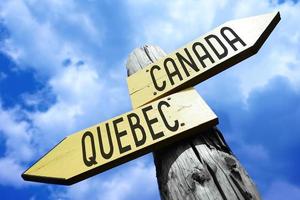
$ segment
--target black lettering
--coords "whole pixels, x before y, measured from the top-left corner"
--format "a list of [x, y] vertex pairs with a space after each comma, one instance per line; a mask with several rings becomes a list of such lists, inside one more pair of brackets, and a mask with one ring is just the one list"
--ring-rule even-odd
[[[174, 76], [178, 76], [178, 77], [180, 81], [183, 80], [183, 79], [177, 66], [175, 62], [172, 58], [166, 58], [164, 61], [164, 67], [170, 81], [173, 86], [174, 84], [173, 76], [174, 78]], [[172, 63], [174, 70], [175, 71], [171, 72], [170, 71], [167, 65], [168, 62]]]
[[156, 90], [161, 91], [163, 91], [164, 90], [166, 86], [166, 81], [164, 81], [166, 80], [162, 81], [162, 85], [160, 86], [159, 86], [155, 78], [154, 74], [154, 70], [161, 70], [161, 68], [157, 65], [153, 65], [150, 70], [150, 73], [152, 81], [156, 89]]
[[[93, 134], [89, 131], [87, 131], [83, 134], [81, 142], [82, 144], [82, 148], [83, 160], [86, 166], [90, 167], [91, 166], [97, 164], [96, 159], [96, 155], [94, 139]], [[88, 136], [90, 139], [91, 147], [92, 151], [92, 155], [89, 157], [87, 157], [86, 152], [86, 148], [85, 144], [86, 145], [85, 141]]]
[[164, 136], [164, 135], [163, 131], [156, 133], [154, 131], [152, 126], [153, 124], [158, 122], [158, 119], [157, 118], [149, 119], [149, 117], [147, 113], [149, 111], [153, 109], [154, 108], [150, 105], [148, 106], [143, 108], [142, 110], [144, 117], [149, 129], [153, 140], [159, 139], [160, 138]]
[[[212, 63], [216, 62], [214, 60], [207, 50], [203, 44], [199, 42], [195, 42], [192, 46], [193, 51], [194, 53], [197, 57], [204, 69], [206, 67], [206, 63], [205, 65], [204, 60], [208, 58], [211, 62]], [[196, 48], [198, 46], [200, 46], [205, 53], [204, 55], [200, 56]]]
[[[218, 58], [219, 59], [221, 59], [228, 55], [228, 51], [226, 47], [218, 37], [214, 35], [209, 35], [205, 37], [205, 39], [206, 41], [213, 51]], [[222, 53], [219, 53], [216, 49], [211, 42], [211, 39], [213, 39], [218, 42], [221, 47], [222, 47], [223, 51]]]
[[163, 112], [162, 108], [163, 106], [170, 107], [170, 104], [168, 102], [164, 101], [160, 101], [158, 104], [158, 110], [166, 127], [171, 131], [173, 132], [177, 131], [179, 127], [179, 123], [178, 120], [176, 120], [174, 121], [174, 125], [172, 126], [169, 124], [166, 118], [166, 117]]
[[103, 158], [107, 159], [111, 158], [111, 157], [113, 153], [113, 147], [111, 135], [109, 125], [110, 124], [106, 123], [106, 127], [107, 135], [109, 146], [109, 151], [110, 152], [106, 153], [105, 154], [104, 147], [101, 134], [100, 128], [98, 125], [97, 130], [99, 141], [100, 151]]
[[[144, 144], [146, 140], [146, 134], [144, 128], [141, 126], [139, 117], [138, 115], [134, 113], [131, 113], [127, 115], [128, 120], [133, 136], [136, 146], [136, 147], [140, 146]], [[136, 131], [138, 129], [139, 129], [142, 137], [140, 140], [138, 139]], [[135, 118], [135, 123], [133, 122], [133, 118]]]
[[[221, 34], [228, 43], [234, 50], [235, 51], [238, 49], [235, 47], [235, 43], [239, 42], [241, 45], [246, 46], [246, 44], [232, 29], [228, 27], [224, 27], [220, 30]], [[225, 33], [225, 31], [229, 31], [234, 37], [234, 38], [230, 40]]]
[[121, 141], [121, 137], [125, 136], [127, 133], [128, 132], [124, 131], [119, 132], [117, 125], [118, 124], [123, 121], [123, 117], [117, 119], [112, 122], [114, 127], [115, 132], [118, 145], [120, 153], [121, 154], [127, 151], [131, 150], [131, 146], [129, 145], [123, 147]]
[[188, 59], [184, 57], [179, 53], [177, 51], [176, 55], [187, 77], [191, 76], [190, 75], [186, 67], [185, 63], [189, 66], [196, 72], [200, 71], [199, 70], [199, 69], [196, 64], [192, 57], [187, 49], [188, 48], [184, 48], [184, 50], [186, 54], [188, 57]]

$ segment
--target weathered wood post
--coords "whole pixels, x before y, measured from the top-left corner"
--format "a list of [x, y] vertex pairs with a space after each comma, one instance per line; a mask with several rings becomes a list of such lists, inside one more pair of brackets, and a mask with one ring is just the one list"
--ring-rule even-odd
[[[208, 130], [200, 133], [195, 136], [168, 146], [153, 153], [156, 169], [157, 178], [161, 199], [168, 200], [178, 199], [181, 200], [219, 199], [238, 200], [260, 199], [259, 194], [253, 182], [242, 165], [233, 154], [225, 141], [221, 132], [215, 126]], [[145, 47], [135, 49], [129, 56], [127, 62], [127, 71], [129, 76], [166, 55], [163, 50], [156, 46], [143, 46]]]

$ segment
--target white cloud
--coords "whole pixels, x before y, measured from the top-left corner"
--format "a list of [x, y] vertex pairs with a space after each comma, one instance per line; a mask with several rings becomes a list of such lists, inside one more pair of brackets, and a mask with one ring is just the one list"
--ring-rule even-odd
[[[122, 74], [113, 69], [99, 77], [101, 62], [98, 58], [98, 52], [94, 52], [94, 47], [101, 47], [102, 31], [101, 22], [95, 22], [88, 11], [82, 10], [81, 6], [73, 1], [21, 1], [13, 0], [0, 3], [0, 16], [9, 31], [9, 37], [4, 41], [4, 45], [0, 51], [10, 56], [22, 69], [33, 68], [37, 79], [46, 76], [45, 87], [33, 94], [23, 94], [22, 96], [26, 105], [35, 108], [31, 110], [25, 110], [20, 106], [7, 109], [0, 107], [0, 134], [4, 135], [5, 144], [2, 145], [5, 152], [3, 160], [11, 160], [16, 167], [10, 170], [24, 169], [24, 165], [30, 161], [34, 161], [67, 135], [94, 124], [115, 114], [121, 110], [115, 105], [122, 104], [126, 99], [126, 86], [120, 86], [119, 76], [112, 76], [112, 74]], [[38, 110], [38, 106], [44, 104], [51, 95], [56, 99], [49, 104], [47, 109]], [[5, 182], [20, 186], [25, 182], [12, 176], [12, 181]], [[65, 60], [69, 60], [67, 66], [62, 65]], [[15, 176], [20, 176], [21, 172], [16, 172]], [[3, 162], [3, 166], [11, 163]], [[125, 66], [123, 72], [125, 79]], [[93, 52], [94, 56], [88, 53]], [[6, 180], [11, 176], [6, 176]]]
[[0, 160], [0, 185], [10, 185], [18, 187], [25, 185], [21, 178], [21, 173], [25, 170], [24, 163], [33, 160], [35, 153], [31, 139], [32, 137], [32, 130], [30, 130], [30, 124], [22, 119], [22, 112], [17, 108], [12, 109], [8, 110], [3, 109], [0, 104], [0, 123], [1, 121], [0, 130], [0, 134], [2, 134], [5, 143], [0, 145], [4, 153]]
[[[73, 67], [64, 68], [59, 75], [53, 77], [49, 82], [49, 86], [56, 97], [56, 101], [47, 111], [37, 111], [32, 113], [28, 113], [29, 117], [34, 125], [43, 135], [41, 135], [43, 139], [50, 138], [46, 140], [48, 145], [42, 144], [41, 145], [48, 147], [58, 141], [80, 128], [84, 128], [85, 124], [93, 122], [93, 118], [101, 113], [101, 104], [103, 104], [102, 99], [97, 96], [102, 93], [103, 89], [102, 83], [99, 78], [96, 72], [85, 66], [76, 67], [72, 66]], [[94, 109], [99, 108], [99, 111]]]
[[6, 148], [5, 151], [5, 155], [8, 157], [14, 158], [19, 161], [30, 161], [33, 157], [34, 151], [31, 147], [31, 138], [33, 133], [30, 130], [30, 124], [21, 118], [22, 112], [17, 108], [8, 110], [4, 110], [0, 104], [0, 118], [1, 124], [0, 129], [0, 133], [5, 136], [5, 144]]
[[272, 200], [293, 199], [298, 199], [300, 196], [300, 187], [296, 185], [294, 185], [285, 181], [279, 180], [277, 180], [273, 182], [264, 195], [264, 199], [267, 200]]
[[152, 199], [158, 197], [156, 192], [157, 188], [155, 174], [155, 169], [153, 165], [145, 164], [147, 157], [138, 159], [134, 162], [126, 164], [119, 170], [114, 169], [114, 173], [108, 177], [104, 179], [102, 174], [89, 180], [84, 181], [77, 184], [69, 188], [62, 192], [54, 190], [52, 198], [55, 199], [72, 199], [76, 200], [85, 199], [104, 199], [115, 200], [136, 199], [140, 199], [142, 195], [144, 199]]
[[[120, 76], [113, 70], [104, 78], [100, 80], [98, 73], [91, 67], [84, 64], [79, 66], [75, 64], [61, 69], [61, 73], [53, 77], [48, 81], [47, 86], [51, 92], [56, 97], [56, 101], [45, 110], [40, 110], [26, 111], [18, 106], [8, 109], [0, 108], [0, 134], [4, 134], [5, 145], [3, 145], [5, 152], [3, 159], [13, 160], [16, 167], [10, 170], [15, 170], [17, 166], [23, 169], [25, 164], [31, 161], [37, 160], [38, 157], [45, 153], [66, 136], [72, 133], [114, 116], [120, 112], [119, 105], [124, 105], [124, 102], [129, 100], [125, 98], [126, 86], [119, 86], [120, 82]], [[35, 104], [44, 104], [42, 95], [48, 91], [38, 91], [37, 94], [23, 95], [27, 105], [35, 106]], [[16, 179], [12, 176], [12, 182], [7, 181], [7, 184], [16, 182], [15, 186], [21, 185], [25, 182], [20, 179]], [[109, 86], [108, 82], [114, 81], [113, 85]], [[10, 163], [4, 161], [3, 166]], [[21, 176], [21, 172], [17, 176]], [[129, 102], [127, 104], [129, 108]]]
[[281, 13], [281, 20], [276, 28], [257, 55], [249, 59], [241, 64], [233, 70], [233, 75], [239, 78], [244, 95], [247, 97], [252, 90], [267, 84], [273, 77], [280, 75], [287, 77], [294, 85], [294, 86], [299, 88], [300, 78], [300, 71], [298, 67], [291, 67], [294, 66], [298, 66], [300, 63], [299, 51], [300, 41], [297, 37], [300, 33], [300, 28], [294, 26], [300, 22], [299, 15], [300, 3], [294, 4], [288, 2], [276, 7], [272, 4], [246, 5], [248, 9], [252, 8], [253, 12], [257, 12], [256, 9], [260, 11], [279, 10]]
[[162, 1], [154, 3], [153, 1], [139, 1], [138, 3], [135, 1], [128, 1], [129, 10], [133, 10], [136, 12], [130, 12], [132, 21], [136, 24], [136, 32], [134, 38], [137, 38], [135, 42], [137, 46], [143, 45], [144, 42], [158, 45], [167, 50], [174, 50], [179, 47], [178, 44], [183, 44], [189, 38], [194, 38], [198, 34], [208, 29], [212, 26], [215, 16], [216, 18], [215, 11], [226, 6], [226, 0], [220, 1], [193, 1], [195, 0], [181, 1], [177, 0], [173, 1]]
[[8, 158], [0, 158], [0, 184], [3, 185], [12, 185], [18, 187], [20, 187], [24, 185], [24, 183], [20, 175], [24, 170], [24, 168], [22, 167], [12, 159]]
[[[74, 1], [40, 1], [34, 0], [22, 1], [10, 0], [0, 5], [0, 16], [5, 20], [5, 24], [10, 31], [10, 37], [5, 40], [5, 46], [1, 51], [9, 55], [23, 68], [30, 67], [35, 69], [37, 74], [47, 75], [46, 87], [55, 97], [56, 101], [45, 110], [24, 111], [18, 107], [8, 110], [0, 108], [0, 132], [5, 135], [5, 157], [0, 159], [0, 169], [10, 168], [7, 174], [0, 174], [0, 183], [20, 186], [23, 182], [19, 177], [25, 163], [34, 160], [66, 135], [113, 116], [129, 108], [129, 104], [125, 78], [124, 60], [116, 61], [120, 64], [109, 70], [104, 74], [101, 70], [103, 61], [98, 58], [98, 50], [105, 51], [101, 46], [106, 27], [100, 22], [95, 21], [89, 12], [84, 10]], [[265, 84], [273, 77], [277, 75], [283, 75], [287, 77], [293, 82], [295, 87], [299, 87], [300, 78], [299, 60], [300, 50], [299, 3], [295, 4], [289, 2], [279, 5], [271, 1], [234, 1], [230, 0], [216, 1], [168, 1], [156, 2], [146, 0], [142, 1], [128, 1], [128, 12], [132, 22], [136, 28], [131, 37], [137, 46], [146, 43], [158, 44], [167, 51], [172, 51], [216, 26], [230, 19], [259, 14], [280, 9], [282, 20], [259, 53], [254, 57], [233, 68], [228, 72], [221, 73], [222, 78], [214, 78], [206, 83], [203, 88], [206, 95], [217, 97], [223, 101], [230, 101], [241, 98], [241, 93], [233, 94], [229, 87], [240, 87], [243, 91], [244, 99], [254, 89]], [[147, 165], [143, 157], [121, 171], [114, 171], [105, 178], [97, 177], [77, 184], [58, 193], [56, 197], [67, 199], [82, 199], [89, 196], [101, 199], [131, 199], [139, 196], [153, 196], [157, 195], [155, 176], [153, 165]], [[246, 154], [259, 154], [261, 160], [268, 159], [268, 152], [260, 145], [249, 146], [242, 150]], [[39, 90], [37, 93], [23, 96], [28, 105], [36, 105], [41, 104], [44, 93]], [[71, 60], [67, 67], [61, 64], [67, 59]], [[270, 192], [265, 196], [271, 200]], [[291, 191], [299, 192], [293, 186]], [[279, 187], [274, 183], [273, 188]], [[81, 60], [83, 64], [77, 65]], [[57, 192], [54, 188], [53, 195]]]
[[[36, 141], [43, 138], [46, 144], [41, 144], [40, 151], [48, 149], [50, 144], [52, 145], [74, 131], [99, 122], [99, 120], [108, 118], [117, 113], [119, 109], [115, 106], [125, 101], [126, 95], [122, 94], [126, 91], [126, 86], [120, 86], [121, 81], [110, 75], [113, 74], [122, 74], [114, 69], [110, 70], [101, 70], [102, 66], [98, 56], [102, 42], [104, 28], [99, 17], [91, 16], [90, 10], [83, 10], [85, 2], [63, 1], [45, 1], [27, 0], [21, 1], [13, 0], [3, 2], [0, 6], [0, 16], [3, 20], [4, 25], [8, 28], [10, 35], [4, 42], [4, 46], [1, 51], [7, 54], [23, 69], [29, 67], [34, 69], [38, 79], [42, 79], [45, 75], [47, 77], [45, 88], [33, 94], [22, 94], [26, 105], [36, 108], [41, 104], [46, 104], [42, 99], [48, 97], [46, 93], [50, 93], [55, 97], [56, 101], [47, 110], [40, 111], [38, 110], [27, 112], [27, 116], [35, 131], [35, 136], [31, 139]], [[68, 66], [63, 66], [63, 62], [68, 60]], [[121, 66], [124, 68], [123, 72], [123, 78], [125, 81], [125, 67]], [[112, 74], [101, 74], [105, 71]], [[109, 84], [110, 80], [114, 84]], [[98, 74], [102, 75], [101, 79]]]
[[[3, 22], [10, 32], [10, 37], [4, 41], [4, 45], [1, 50], [10, 56], [22, 67], [32, 67], [40, 74], [48, 76], [59, 73], [62, 64], [65, 59], [70, 58], [75, 62], [82, 60], [86, 62], [93, 62], [91, 56], [85, 53], [95, 47], [101, 45], [102, 34], [99, 22], [97, 28], [89, 14], [82, 11], [80, 7], [76, 5], [74, 1], [63, 1], [63, 3], [59, 1], [23, 1], [11, 0], [3, 3], [0, 7], [0, 17], [4, 19]], [[96, 61], [94, 64], [99, 65]]]
[[[231, 72], [223, 72], [221, 75], [229, 78], [234, 77], [238, 80], [236, 83], [241, 87], [245, 100], [253, 89], [264, 85], [275, 76], [282, 75], [288, 77], [299, 89], [300, 77], [300, 70], [298, 66], [300, 63], [299, 51], [300, 41], [300, 27], [295, 25], [300, 23], [299, 13], [300, 3], [293, 3], [289, 1], [279, 5], [273, 1], [262, 1], [258, 0], [252, 1], [234, 1], [230, 0], [218, 1], [178, 1], [166, 1], [155, 3], [144, 1], [137, 3], [133, 1], [128, 1], [129, 9], [138, 11], [136, 12], [131, 12], [131, 19], [137, 26], [134, 38], [138, 38], [136, 42], [138, 46], [146, 43], [155, 44], [160, 46], [167, 52], [172, 51], [188, 42], [205, 33], [228, 20], [261, 14], [278, 10], [281, 12], [282, 19], [257, 55], [241, 63], [229, 70]], [[215, 80], [213, 78], [207, 82], [212, 85]], [[215, 88], [216, 92], [220, 91]]]

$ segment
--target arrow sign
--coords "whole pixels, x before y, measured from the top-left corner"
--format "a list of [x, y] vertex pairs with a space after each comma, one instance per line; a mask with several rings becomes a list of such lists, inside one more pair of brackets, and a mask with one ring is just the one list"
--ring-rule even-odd
[[230, 21], [216, 28], [212, 31], [168, 55], [133, 74], [127, 78], [129, 91], [133, 108], [139, 107], [154, 100], [188, 87], [191, 87], [221, 72], [239, 62], [253, 55], [258, 51], [270, 34], [280, 20], [280, 15], [278, 11], [273, 13], [236, 20]]
[[189, 88], [141, 107], [132, 111], [78, 132], [67, 137], [63, 140], [25, 172], [21, 175], [25, 180], [50, 183], [69, 185], [77, 182], [99, 173], [130, 160], [173, 142], [189, 136], [217, 124], [218, 120], [214, 113], [200, 96], [194, 89]]

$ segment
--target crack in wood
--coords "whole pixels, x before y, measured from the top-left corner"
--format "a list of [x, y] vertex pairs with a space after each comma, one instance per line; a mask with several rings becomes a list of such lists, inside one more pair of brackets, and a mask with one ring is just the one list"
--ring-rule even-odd
[[143, 48], [145, 53], [149, 60], [150, 60], [153, 64], [154, 60], [153, 61], [149, 54], [148, 46], [146, 44]]
[[217, 167], [213, 166], [216, 169], [212, 169], [212, 168], [209, 164], [205, 162], [205, 165], [208, 170], [210, 174], [213, 179], [213, 180], [219, 191], [222, 197], [222, 199], [227, 200], [227, 198], [219, 182], [219, 181], [216, 176]]
[[[230, 148], [226, 142], [221, 132], [216, 127], [212, 127], [206, 131], [200, 132], [192, 138], [183, 140], [153, 153], [154, 160], [156, 168], [156, 175], [161, 199], [166, 200], [190, 200], [215, 199], [220, 200], [224, 199], [233, 200], [248, 200], [252, 199], [259, 200], [260, 197], [253, 182], [237, 159], [234, 156]], [[143, 68], [166, 55], [159, 47], [149, 46], [145, 46], [136, 50], [139, 52], [134, 54], [135, 58], [130, 63], [127, 67], [132, 68], [131, 73], [135, 69]]]

